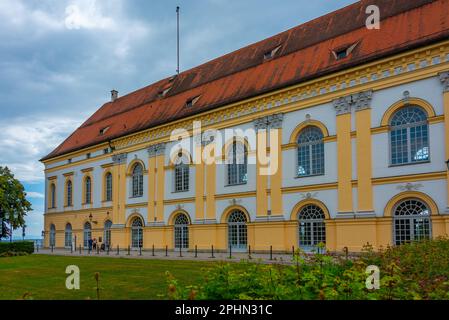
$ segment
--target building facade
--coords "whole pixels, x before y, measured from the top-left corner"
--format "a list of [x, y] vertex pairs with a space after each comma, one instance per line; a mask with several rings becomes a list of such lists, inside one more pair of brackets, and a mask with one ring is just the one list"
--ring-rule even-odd
[[[384, 9], [394, 13], [381, 21], [381, 30], [370, 30], [355, 21], [351, 30], [341, 30], [312, 44], [293, 50], [284, 33], [249, 47], [249, 51], [261, 53], [258, 62], [250, 61], [243, 49], [120, 98], [113, 92], [111, 102], [107, 103], [57, 149], [44, 158], [46, 180], [45, 245], [54, 247], [87, 246], [88, 239], [94, 238], [111, 247], [157, 249], [209, 250], [213, 244], [215, 250], [252, 251], [290, 251], [292, 247], [308, 250], [323, 242], [329, 251], [360, 251], [367, 242], [376, 248], [422, 239], [449, 235], [449, 58], [449, 15], [445, 14], [449, 6], [446, 0], [432, 1], [426, 0], [410, 5], [404, 0]], [[435, 16], [418, 30], [403, 30], [401, 19], [429, 16]], [[364, 12], [363, 3], [358, 3], [317, 20], [331, 24], [332, 16]], [[209, 97], [225, 96], [215, 87], [220, 87], [236, 99], [223, 99], [222, 104], [208, 102]], [[288, 31], [301, 35], [315, 27], [316, 20]], [[213, 78], [182, 85], [193, 72], [200, 79], [204, 72]], [[239, 57], [247, 66], [227, 65], [224, 60]], [[264, 81], [265, 76], [269, 85], [259, 89], [250, 82]], [[218, 63], [231, 69], [212, 75]], [[170, 108], [180, 101], [179, 110], [188, 110], [181, 116]], [[278, 165], [265, 175], [262, 171], [277, 161]], [[247, 80], [251, 94], [244, 96]], [[279, 67], [287, 74], [282, 80]]]

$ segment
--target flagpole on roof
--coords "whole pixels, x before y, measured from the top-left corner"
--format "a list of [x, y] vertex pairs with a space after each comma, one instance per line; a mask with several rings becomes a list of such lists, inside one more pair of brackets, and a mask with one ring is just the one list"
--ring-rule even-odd
[[176, 9], [177, 17], [177, 69], [176, 71], [178, 75], [180, 72], [180, 57], [179, 34], [179, 16], [180, 8], [178, 5]]

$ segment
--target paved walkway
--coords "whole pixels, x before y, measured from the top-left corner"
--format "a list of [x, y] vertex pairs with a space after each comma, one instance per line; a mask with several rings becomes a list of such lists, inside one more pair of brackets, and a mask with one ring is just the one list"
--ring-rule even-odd
[[96, 251], [80, 250], [71, 252], [70, 249], [55, 249], [39, 248], [39, 251], [35, 250], [35, 254], [40, 254], [66, 256], [91, 256], [98, 257], [121, 258], [146, 259], [167, 260], [217, 261], [238, 262], [242, 260], [248, 260], [253, 262], [285, 264], [289, 264], [293, 263], [292, 254], [287, 254], [273, 253], [270, 260], [270, 254], [252, 253], [250, 257], [247, 253], [233, 253], [230, 259], [229, 253], [221, 252], [214, 252], [213, 258], [211, 252], [198, 252], [196, 257], [194, 252], [183, 251], [180, 256], [179, 251], [168, 250], [167, 255], [165, 251], [155, 250], [154, 257], [152, 250], [144, 250], [140, 253], [139, 251], [131, 250], [128, 255], [128, 250], [120, 250], [118, 254], [116, 249], [108, 253], [104, 251]]

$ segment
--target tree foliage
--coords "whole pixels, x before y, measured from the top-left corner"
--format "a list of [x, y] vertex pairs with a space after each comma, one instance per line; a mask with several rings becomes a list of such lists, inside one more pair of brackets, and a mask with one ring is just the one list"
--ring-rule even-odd
[[32, 210], [30, 202], [26, 200], [26, 193], [23, 186], [14, 176], [8, 167], [0, 167], [0, 219], [1, 223], [0, 234], [0, 239], [11, 235], [12, 231], [25, 225], [25, 217], [28, 212]]

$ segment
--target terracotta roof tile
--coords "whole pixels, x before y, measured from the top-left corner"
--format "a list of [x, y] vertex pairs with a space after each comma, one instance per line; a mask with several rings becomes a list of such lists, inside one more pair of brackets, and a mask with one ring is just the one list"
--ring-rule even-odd
[[[173, 79], [167, 78], [105, 104], [60, 145], [42, 160], [48, 159], [155, 126], [268, 92], [386, 56], [449, 38], [449, 0], [364, 0], [321, 17], [186, 71]], [[371, 4], [377, 4], [381, 10], [381, 30], [368, 30], [365, 26], [366, 15], [365, 8]], [[332, 50], [355, 43], [360, 42], [348, 58], [338, 60], [331, 54]], [[273, 59], [265, 60], [264, 54], [282, 44], [282, 46]], [[192, 108], [185, 108], [186, 101], [198, 95], [202, 96]], [[162, 99], [158, 93], [171, 86], [171, 90]], [[99, 135], [100, 129], [111, 126], [104, 135]]]

